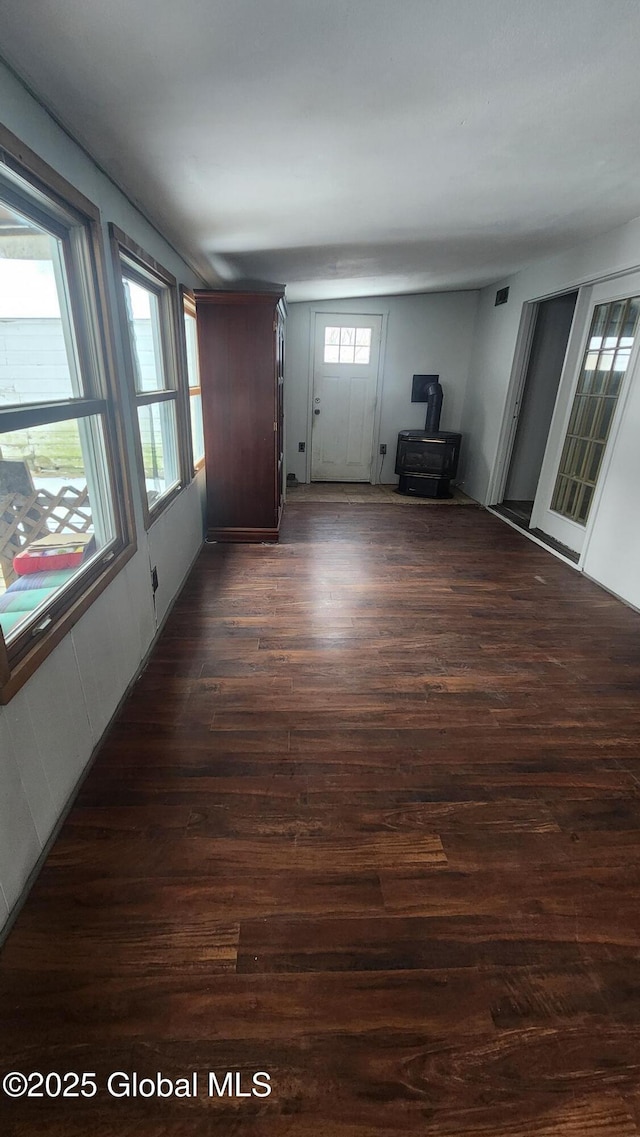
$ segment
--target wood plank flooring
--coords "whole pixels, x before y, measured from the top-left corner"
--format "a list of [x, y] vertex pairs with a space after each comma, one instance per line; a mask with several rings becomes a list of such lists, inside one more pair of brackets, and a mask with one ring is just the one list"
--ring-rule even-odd
[[[482, 510], [300, 504], [288, 507], [280, 546], [214, 546], [204, 550], [152, 657], [110, 735], [0, 957], [1, 1071], [94, 1072], [99, 1091], [93, 1098], [0, 1100], [0, 1133], [14, 1137], [397, 1137], [640, 1137], [640, 616]], [[105, 1086], [112, 1071], [197, 1079], [196, 1097], [111, 1097]], [[239, 1074], [243, 1096], [208, 1096], [208, 1072]], [[271, 1074], [271, 1096], [252, 1096], [251, 1076], [261, 1070]]]

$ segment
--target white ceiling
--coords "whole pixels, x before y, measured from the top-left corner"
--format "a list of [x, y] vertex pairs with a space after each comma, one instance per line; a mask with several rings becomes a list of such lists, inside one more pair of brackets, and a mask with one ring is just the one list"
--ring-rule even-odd
[[640, 3], [636, 0], [180, 0], [27, 0], [0, 0], [3, 56], [210, 283], [248, 278], [286, 282], [290, 300], [476, 287], [496, 280], [526, 263], [640, 214]]

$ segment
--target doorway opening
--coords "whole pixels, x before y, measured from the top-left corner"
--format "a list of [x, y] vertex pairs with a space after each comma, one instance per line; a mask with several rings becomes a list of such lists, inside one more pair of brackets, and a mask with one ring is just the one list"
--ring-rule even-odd
[[[503, 495], [494, 508], [514, 524], [523, 529], [530, 530], [531, 519], [561, 377], [563, 370], [578, 294], [574, 291], [540, 302], [535, 313], [533, 331], [522, 391], [514, 412], [515, 428]], [[545, 535], [536, 531], [536, 535], [546, 541]], [[561, 552], [566, 555], [567, 550], [560, 548]]]

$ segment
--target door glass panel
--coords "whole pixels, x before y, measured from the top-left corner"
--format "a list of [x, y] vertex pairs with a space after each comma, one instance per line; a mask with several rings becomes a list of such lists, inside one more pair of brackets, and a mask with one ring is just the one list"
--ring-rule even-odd
[[587, 520], [609, 433], [622, 380], [626, 371], [637, 330], [640, 307], [640, 296], [596, 306], [587, 347], [583, 360], [551, 503], [551, 510], [583, 525]]
[[326, 326], [324, 337], [324, 349], [323, 362], [328, 363], [336, 363], [368, 365], [370, 361], [372, 328], [346, 327], [334, 327]]

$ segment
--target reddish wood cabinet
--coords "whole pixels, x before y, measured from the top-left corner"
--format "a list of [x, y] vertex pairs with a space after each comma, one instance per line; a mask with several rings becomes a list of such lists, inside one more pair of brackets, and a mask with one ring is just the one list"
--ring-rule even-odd
[[277, 541], [283, 500], [283, 421], [284, 309], [283, 292], [244, 292], [201, 290], [195, 292], [204, 427], [207, 486], [207, 535], [209, 540], [244, 542]]

